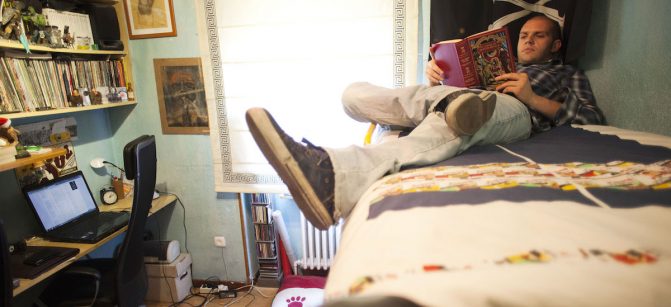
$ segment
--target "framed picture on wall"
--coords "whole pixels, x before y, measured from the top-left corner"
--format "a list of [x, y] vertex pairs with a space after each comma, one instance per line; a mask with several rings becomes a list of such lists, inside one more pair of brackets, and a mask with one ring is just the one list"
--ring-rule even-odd
[[154, 65], [162, 130], [164, 134], [209, 134], [209, 122], [202, 70], [201, 58], [173, 58], [171, 59], [154, 59]]
[[130, 39], [137, 39], [176, 36], [176, 29], [174, 15], [173, 0], [123, 0], [129, 36]]

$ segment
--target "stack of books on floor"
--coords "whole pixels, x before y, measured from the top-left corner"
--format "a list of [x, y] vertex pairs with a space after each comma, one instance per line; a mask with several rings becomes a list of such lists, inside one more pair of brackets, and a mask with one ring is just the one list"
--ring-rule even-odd
[[252, 219], [254, 224], [257, 253], [257, 257], [259, 265], [258, 277], [256, 285], [266, 287], [279, 287], [282, 277], [282, 272], [278, 255], [277, 246], [277, 237], [271, 215], [273, 208], [269, 198], [267, 194], [252, 194]]
[[275, 257], [266, 259], [259, 258], [259, 276], [257, 282], [257, 286], [268, 287], [279, 287], [280, 283], [282, 279], [282, 272], [279, 260]]

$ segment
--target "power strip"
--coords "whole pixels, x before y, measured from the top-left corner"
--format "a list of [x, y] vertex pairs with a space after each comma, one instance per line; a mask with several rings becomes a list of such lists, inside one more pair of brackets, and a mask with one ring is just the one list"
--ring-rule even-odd
[[217, 288], [211, 288], [204, 284], [200, 286], [199, 290], [199, 294], [211, 294], [219, 292]]
[[211, 288], [210, 285], [204, 284], [200, 286], [199, 290], [199, 294], [214, 294], [222, 292], [228, 291], [228, 286], [221, 284], [216, 287], [218, 288]]
[[233, 290], [222, 290], [224, 291], [219, 291], [218, 296], [219, 294], [219, 298], [233, 298], [237, 297], [237, 292]]

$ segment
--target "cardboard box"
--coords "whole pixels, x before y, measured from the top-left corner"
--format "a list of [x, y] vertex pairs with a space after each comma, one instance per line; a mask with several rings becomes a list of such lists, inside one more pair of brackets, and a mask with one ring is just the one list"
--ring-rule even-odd
[[148, 277], [149, 288], [146, 297], [146, 301], [173, 302], [178, 302], [182, 300], [189, 294], [192, 287], [191, 265], [192, 261], [190, 255], [182, 252], [176, 260], [169, 264], [157, 264], [147, 263], [145, 264]]

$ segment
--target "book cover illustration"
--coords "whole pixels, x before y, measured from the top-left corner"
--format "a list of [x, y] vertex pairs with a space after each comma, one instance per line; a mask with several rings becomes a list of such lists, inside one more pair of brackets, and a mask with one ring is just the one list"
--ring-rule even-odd
[[512, 48], [506, 27], [482, 32], [463, 39], [448, 40], [434, 44], [430, 49], [432, 57], [438, 66], [443, 70], [445, 77], [442, 84], [460, 87], [479, 88], [494, 90], [497, 84], [494, 78], [505, 73], [515, 72], [515, 62], [511, 48]]
[[21, 186], [53, 179], [74, 172], [78, 170], [74, 148], [73, 141], [78, 140], [77, 123], [74, 117], [63, 118], [22, 125], [15, 127], [22, 133], [19, 137], [20, 143], [25, 146], [33, 145], [42, 146], [48, 146], [52, 148], [62, 147], [67, 151], [64, 155], [52, 158], [44, 161], [45, 163], [36, 168], [34, 164], [15, 169], [15, 173], [17, 180]]
[[508, 73], [515, 72], [515, 62], [511, 50], [511, 46], [506, 27], [493, 32], [486, 32], [481, 36], [472, 37], [468, 40], [472, 51], [473, 57], [481, 85], [489, 90], [494, 90], [496, 86], [503, 82], [494, 80], [497, 76]]

